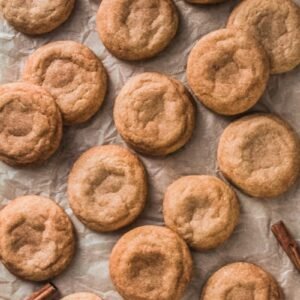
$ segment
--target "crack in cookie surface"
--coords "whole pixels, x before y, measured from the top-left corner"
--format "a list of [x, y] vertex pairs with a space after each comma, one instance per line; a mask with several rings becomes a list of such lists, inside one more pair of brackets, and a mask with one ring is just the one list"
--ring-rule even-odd
[[92, 148], [83, 154], [75, 164], [69, 176], [68, 189], [69, 201], [72, 208], [77, 217], [85, 224], [92, 229], [100, 232], [116, 230], [132, 222], [140, 213], [144, 207], [146, 199], [147, 187], [145, 172], [142, 164], [135, 155], [124, 148], [114, 145]]

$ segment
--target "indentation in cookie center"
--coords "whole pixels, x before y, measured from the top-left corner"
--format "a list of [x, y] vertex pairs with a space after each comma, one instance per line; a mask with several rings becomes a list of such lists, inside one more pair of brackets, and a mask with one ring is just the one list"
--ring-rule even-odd
[[139, 282], [143, 282], [147, 290], [150, 291], [158, 288], [161, 284], [161, 278], [165, 272], [165, 259], [162, 253], [156, 252], [149, 252], [147, 253], [141, 253], [132, 257], [129, 268], [129, 273], [130, 279]]
[[21, 103], [17, 101], [12, 101], [4, 107], [3, 111], [0, 115], [0, 128], [6, 128], [7, 132], [11, 135], [16, 137], [20, 137], [28, 135], [32, 131], [33, 123], [33, 117], [29, 110], [26, 106]]
[[59, 59], [55, 59], [49, 66], [45, 75], [44, 85], [52, 87], [55, 88], [62, 88], [68, 85], [73, 82], [74, 79], [76, 74], [76, 71], [73, 63], [67, 60]]
[[226, 295], [226, 300], [236, 300], [240, 299], [247, 300], [255, 300], [255, 296], [254, 291], [255, 287], [251, 284], [247, 285], [249, 286], [242, 285], [240, 286], [236, 286], [229, 290]]
[[273, 168], [280, 165], [282, 162], [282, 155], [284, 155], [284, 152], [282, 148], [282, 142], [275, 133], [266, 133], [262, 135], [260, 134], [253, 139], [249, 139], [249, 143], [244, 147], [243, 158], [246, 162], [250, 162], [253, 170]]

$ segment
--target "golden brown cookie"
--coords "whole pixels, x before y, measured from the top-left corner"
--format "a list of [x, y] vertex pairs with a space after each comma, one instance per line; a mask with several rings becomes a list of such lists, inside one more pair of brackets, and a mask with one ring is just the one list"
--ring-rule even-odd
[[145, 171], [143, 165], [136, 155], [125, 148], [115, 145], [107, 145], [93, 147], [81, 155], [74, 165], [69, 176], [68, 185], [68, 195], [70, 205], [75, 215], [88, 227], [93, 230], [101, 232], [113, 231], [132, 223], [142, 211], [145, 205], [147, 194], [147, 183]]
[[225, 0], [185, 0], [186, 2], [196, 4], [215, 4], [227, 1]]
[[217, 247], [229, 238], [237, 224], [239, 219], [239, 202], [233, 190], [221, 180], [213, 176], [195, 176], [186, 176], [179, 179], [172, 183], [167, 189], [164, 198], [163, 207], [164, 219], [167, 226], [171, 229], [176, 232], [193, 248], [200, 251], [207, 250]]
[[264, 47], [269, 57], [271, 66], [271, 73], [274, 74], [286, 72], [296, 67], [300, 62], [300, 9], [292, 0], [244, 0], [234, 9], [228, 21], [227, 27], [232, 28], [238, 28], [248, 32], [254, 36]]
[[24, 69], [23, 78], [24, 80], [41, 86], [48, 90], [56, 100], [59, 107], [62, 113], [65, 124], [76, 124], [84, 122], [91, 118], [99, 109], [103, 102], [107, 88], [107, 76], [103, 64], [91, 50], [82, 44], [71, 41], [60, 41], [48, 44], [40, 48], [29, 57]]
[[255, 105], [264, 92], [269, 76], [269, 63], [265, 52], [255, 39], [244, 32], [233, 29], [221, 29], [208, 34], [199, 40], [189, 55], [187, 67], [187, 78], [191, 88], [199, 100], [207, 107], [217, 113], [224, 115], [234, 115], [244, 112]]
[[110, 259], [110, 273], [112, 280], [118, 291], [124, 299], [137, 300], [177, 300], [181, 299], [188, 284], [191, 279], [192, 271], [192, 258], [188, 248], [184, 241], [174, 232], [164, 227], [148, 225], [136, 228], [124, 234], [114, 247]]
[[5, 19], [17, 30], [26, 34], [35, 35], [47, 33], [58, 27], [68, 19], [74, 7], [75, 0], [45, 0], [41, 1], [25, 0], [0, 0], [0, 9]]
[[106, 48], [115, 56], [121, 59], [128, 60], [140, 60], [149, 58], [154, 56], [166, 48], [177, 32], [178, 24], [178, 16], [176, 8], [172, 0], [102, 0], [97, 16], [97, 29], [101, 39]]
[[282, 291], [278, 284], [272, 276], [259, 267], [253, 264], [244, 262], [238, 262], [236, 263], [228, 264], [220, 269], [211, 276], [206, 283], [202, 291], [202, 294], [199, 300], [251, 300], [255, 299], [264, 300], [283, 300], [284, 298]]
[[62, 300], [101, 300], [103, 299], [94, 294], [90, 293], [76, 293], [69, 295], [61, 299]]
[[60, 143], [62, 135], [62, 124], [61, 115], [53, 97], [41, 87], [27, 83], [12, 83], [0, 86], [0, 159], [6, 163], [12, 165], [25, 165], [43, 161], [49, 158], [57, 149]]
[[115, 102], [114, 111], [114, 120], [118, 131], [125, 140], [130, 145], [139, 152], [151, 155], [166, 155], [175, 151], [185, 145], [192, 135], [195, 123], [195, 109], [193, 101], [184, 86], [178, 81], [165, 75], [157, 73], [144, 73], [130, 79], [121, 90]]
[[220, 139], [218, 150], [218, 161], [219, 167], [222, 172], [229, 180], [246, 193], [255, 197], [275, 197], [287, 191], [291, 185], [295, 182], [299, 174], [300, 160], [299, 138], [289, 125], [277, 116], [270, 114], [254, 114], [242, 118], [230, 124], [224, 131]]
[[0, 211], [0, 256], [1, 260], [8, 270], [15, 275], [27, 280], [38, 281], [43, 281], [51, 278], [61, 273], [69, 264], [73, 256], [75, 248], [75, 240], [72, 223], [62, 208], [53, 201], [44, 197], [31, 195], [29, 196], [23, 196], [9, 202], [9, 204]]

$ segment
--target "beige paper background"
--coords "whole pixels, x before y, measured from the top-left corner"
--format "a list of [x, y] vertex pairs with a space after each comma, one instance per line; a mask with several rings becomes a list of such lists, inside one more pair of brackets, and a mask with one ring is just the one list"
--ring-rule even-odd
[[[120, 61], [109, 54], [100, 41], [95, 30], [95, 17], [100, 1], [92, 0], [77, 0], [75, 10], [70, 20], [54, 32], [39, 37], [31, 38], [15, 31], [0, 17], [0, 84], [18, 80], [27, 56], [40, 46], [52, 41], [69, 39], [83, 43], [91, 48], [104, 62], [110, 77], [109, 93], [101, 110], [91, 121], [80, 126], [65, 128], [63, 142], [58, 152], [46, 163], [40, 167], [19, 169], [0, 164], [0, 206], [4, 205], [11, 199], [24, 194], [40, 194], [56, 200], [70, 215], [75, 225], [78, 237], [77, 252], [72, 265], [61, 275], [53, 280], [64, 295], [78, 291], [89, 291], [97, 293], [107, 300], [122, 299], [115, 290], [108, 274], [108, 260], [111, 249], [119, 237], [130, 228], [110, 234], [98, 234], [87, 229], [74, 217], [68, 205], [66, 194], [66, 181], [71, 165], [81, 152], [97, 144], [124, 143], [117, 133], [112, 118], [112, 109], [115, 96], [129, 77], [145, 71], [158, 71], [167, 73], [186, 83], [185, 68], [188, 54], [196, 41], [202, 36], [211, 31], [223, 27], [232, 9], [238, 1], [228, 1], [224, 4], [208, 7], [187, 4], [182, 0], [175, 0], [180, 14], [180, 30], [168, 49], [157, 57], [146, 62], [130, 63]], [[193, 253], [195, 267], [193, 280], [184, 298], [186, 300], [199, 300], [200, 289], [209, 274], [226, 263], [242, 260], [257, 263], [273, 274], [284, 289], [287, 300], [300, 300], [300, 276], [278, 245], [270, 231], [270, 225], [280, 219], [284, 220], [300, 243], [300, 191], [299, 182], [290, 191], [281, 197], [270, 201], [253, 199], [237, 191], [241, 204], [241, 221], [231, 239], [221, 247], [206, 253]], [[206, 109], [197, 102], [197, 125], [191, 141], [180, 151], [165, 158], [149, 158], [141, 156], [149, 174], [150, 193], [147, 206], [141, 217], [129, 228], [145, 224], [163, 224], [161, 205], [163, 194], [168, 184], [183, 175], [196, 174], [207, 174], [219, 176], [215, 159], [218, 139], [223, 130], [232, 118], [219, 117]], [[252, 110], [274, 112], [290, 122], [300, 135], [300, 66], [294, 70], [288, 73], [271, 77], [266, 92], [258, 105]], [[0, 263], [0, 299], [20, 300], [40, 286], [15, 278]]]

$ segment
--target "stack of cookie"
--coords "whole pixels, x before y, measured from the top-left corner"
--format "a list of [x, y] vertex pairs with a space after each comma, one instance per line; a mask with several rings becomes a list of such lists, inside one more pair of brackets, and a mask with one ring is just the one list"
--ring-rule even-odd
[[[216, 248], [229, 239], [239, 222], [240, 208], [238, 197], [230, 185], [217, 177], [205, 175], [188, 175], [177, 180], [167, 187], [163, 201], [163, 214], [166, 227], [149, 225], [136, 228], [123, 235], [113, 248], [110, 259], [110, 276], [117, 290], [126, 300], [181, 300], [192, 277], [193, 262], [190, 250], [205, 251]], [[0, 85], [0, 160], [14, 167], [44, 162], [56, 151], [61, 142], [63, 126], [83, 123], [93, 117], [100, 108], [107, 92], [107, 73], [102, 63], [88, 47], [72, 41], [61, 41], [48, 44], [35, 51], [27, 60], [21, 82]], [[254, 106], [264, 93], [270, 75], [290, 71], [300, 63], [300, 10], [291, 0], [245, 0], [232, 11], [226, 28], [210, 33], [199, 40], [190, 53], [187, 64], [187, 78], [191, 91], [202, 104], [217, 114], [231, 116], [244, 113]], [[94, 146], [81, 155], [70, 171], [67, 189], [69, 204], [75, 215], [89, 229], [101, 233], [118, 230], [134, 222], [144, 209], [148, 195], [147, 170], [136, 153], [117, 145]], [[283, 194], [295, 183], [300, 171], [300, 141], [294, 130], [278, 116], [260, 113], [242, 117], [230, 124], [220, 138], [217, 156], [219, 169], [227, 180], [248, 195], [259, 198], [271, 198]], [[115, 100], [113, 116], [117, 130], [128, 146], [143, 155], [164, 157], [180, 149], [191, 139], [196, 122], [196, 105], [191, 94], [181, 82], [167, 75], [155, 72], [146, 72], [132, 78], [124, 85]], [[0, 259], [13, 274], [30, 281], [44, 281], [58, 275], [70, 264], [75, 251], [75, 232], [71, 220], [54, 201], [44, 197], [29, 195], [12, 200], [0, 213]], [[179, 20], [177, 9], [172, 0], [102, 0], [97, 16], [97, 28], [101, 40], [110, 53], [120, 59], [130, 61], [145, 60], [157, 55], [168, 46], [178, 30]], [[201, 300], [219, 300], [223, 299], [244, 300], [252, 299], [283, 300], [283, 293], [273, 277], [258, 266], [248, 263], [236, 262], [222, 268], [210, 277], [201, 293]], [[6, 20], [19, 31], [32, 35], [46, 33], [56, 28], [68, 18], [74, 6], [74, 0], [57, 0], [45, 5], [31, 2], [18, 6], [17, 1], [0, 1], [0, 7]], [[76, 293], [63, 299], [100, 300], [98, 296], [87, 293]], [[220, 2], [224, 0], [186, 0], [191, 3], [208, 4]]]

